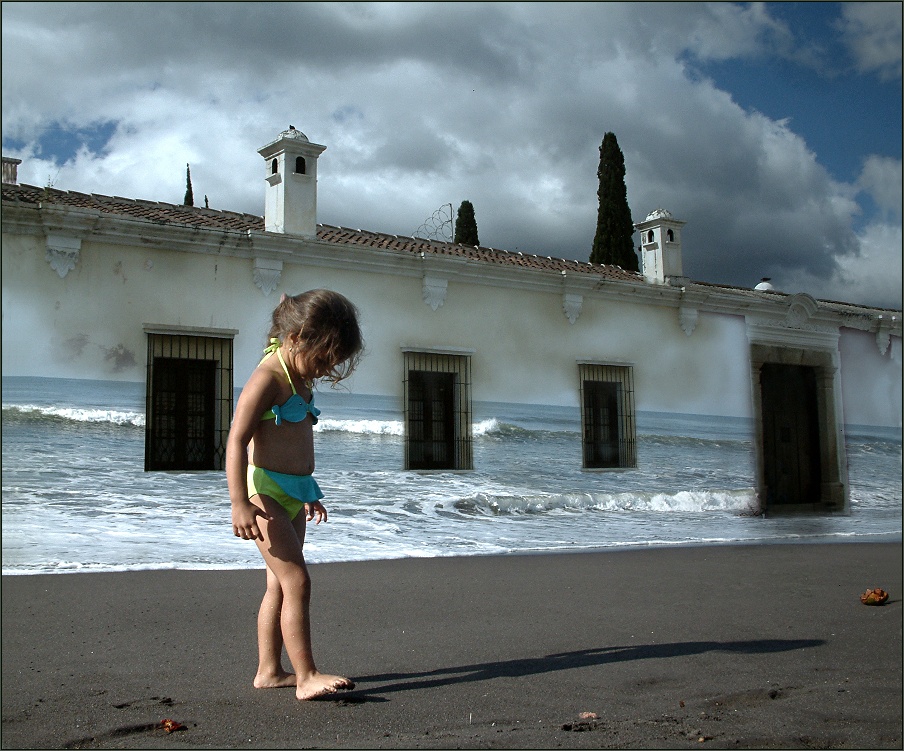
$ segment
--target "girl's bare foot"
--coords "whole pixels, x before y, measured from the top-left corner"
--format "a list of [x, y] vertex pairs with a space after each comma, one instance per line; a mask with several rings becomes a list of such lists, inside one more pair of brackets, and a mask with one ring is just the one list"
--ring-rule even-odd
[[296, 696], [297, 700], [309, 700], [341, 691], [353, 689], [355, 685], [350, 679], [341, 676], [327, 675], [314, 673], [307, 679], [297, 683]]
[[258, 673], [255, 677], [253, 682], [254, 688], [275, 688], [295, 686], [297, 682], [295, 674], [281, 670], [275, 674], [266, 674]]

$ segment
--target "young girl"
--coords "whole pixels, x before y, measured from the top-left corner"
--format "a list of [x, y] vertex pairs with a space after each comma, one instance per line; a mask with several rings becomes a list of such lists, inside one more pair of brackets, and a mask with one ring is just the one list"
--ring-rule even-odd
[[[327, 521], [327, 512], [320, 500], [324, 496], [312, 476], [314, 468], [313, 426], [320, 411], [314, 406], [312, 388], [315, 378], [338, 383], [354, 370], [363, 347], [356, 309], [343, 295], [327, 290], [314, 290], [292, 297], [284, 296], [273, 313], [267, 352], [240, 394], [227, 444], [226, 467], [232, 510], [233, 533], [239, 538], [255, 540], [266, 564], [267, 586], [258, 617], [259, 663], [253, 686], [263, 688], [296, 685], [296, 699], [305, 700], [355, 687], [348, 678], [319, 673], [313, 660], [309, 617], [310, 579], [302, 552], [307, 520]], [[281, 659], [284, 644], [295, 673], [283, 671]]]

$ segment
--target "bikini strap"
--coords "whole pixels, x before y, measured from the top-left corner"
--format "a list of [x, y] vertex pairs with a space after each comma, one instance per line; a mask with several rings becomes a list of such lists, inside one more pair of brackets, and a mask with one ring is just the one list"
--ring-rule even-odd
[[279, 340], [275, 338], [270, 338], [270, 345], [266, 347], [263, 351], [263, 356], [259, 363], [259, 365], [266, 361], [274, 352], [278, 351], [280, 344]]
[[298, 394], [295, 388], [290, 375], [286, 364], [284, 360], [278, 347], [278, 340], [271, 340], [273, 341], [277, 341], [277, 347], [275, 350], [278, 359], [286, 375], [291, 388], [292, 388], [293, 394]]

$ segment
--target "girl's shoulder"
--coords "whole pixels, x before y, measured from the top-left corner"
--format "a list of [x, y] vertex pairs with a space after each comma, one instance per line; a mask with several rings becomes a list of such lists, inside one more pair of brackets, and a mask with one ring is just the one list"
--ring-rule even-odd
[[248, 391], [251, 394], [258, 394], [262, 395], [277, 394], [283, 390], [282, 381], [285, 380], [281, 370], [277, 361], [275, 369], [272, 362], [275, 358], [269, 358], [257, 366], [249, 378], [242, 392]]

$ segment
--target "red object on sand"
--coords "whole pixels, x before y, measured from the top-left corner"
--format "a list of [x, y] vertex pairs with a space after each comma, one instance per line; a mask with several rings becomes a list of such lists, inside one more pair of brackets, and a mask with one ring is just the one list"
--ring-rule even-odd
[[882, 605], [889, 599], [889, 594], [885, 591], [879, 588], [877, 588], [868, 590], [863, 594], [860, 597], [861, 602], [866, 605]]
[[171, 733], [179, 730], [183, 730], [185, 726], [171, 719], [163, 719], [159, 724], [162, 729], [169, 733]]

